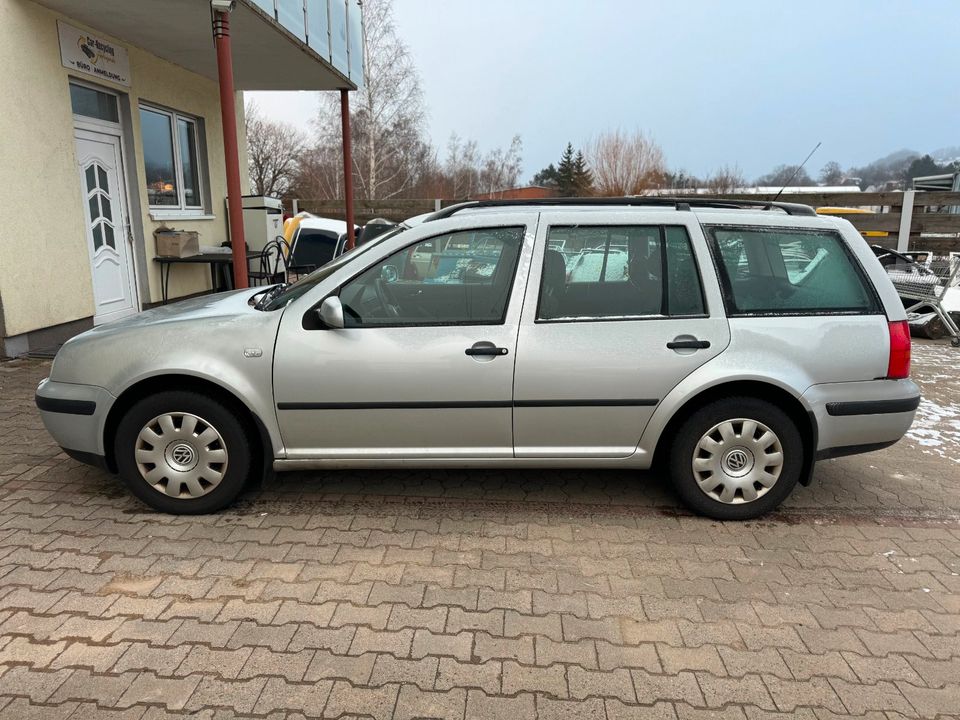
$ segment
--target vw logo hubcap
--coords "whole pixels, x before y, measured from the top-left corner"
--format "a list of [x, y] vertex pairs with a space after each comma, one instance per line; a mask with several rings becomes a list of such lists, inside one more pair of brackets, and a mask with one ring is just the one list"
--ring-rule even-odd
[[197, 462], [197, 454], [193, 447], [187, 443], [177, 443], [170, 448], [169, 453], [169, 458], [171, 466], [180, 470], [186, 470], [192, 468]]
[[723, 459], [723, 466], [725, 471], [732, 476], [736, 477], [748, 473], [752, 468], [754, 461], [752, 453], [745, 448], [737, 447], [727, 452]]

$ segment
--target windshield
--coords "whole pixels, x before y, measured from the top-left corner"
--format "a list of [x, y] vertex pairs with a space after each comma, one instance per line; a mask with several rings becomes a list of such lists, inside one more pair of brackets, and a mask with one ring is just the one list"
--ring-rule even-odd
[[287, 287], [263, 305], [261, 309], [270, 311], [282, 308], [311, 290], [314, 286], [328, 277], [356, 257], [394, 236], [407, 229], [404, 225], [399, 225], [394, 229], [379, 236], [362, 245], [358, 245]]

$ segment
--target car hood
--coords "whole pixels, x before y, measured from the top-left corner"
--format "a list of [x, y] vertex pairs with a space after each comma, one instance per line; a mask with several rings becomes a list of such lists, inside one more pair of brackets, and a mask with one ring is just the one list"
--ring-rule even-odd
[[249, 288], [221, 293], [196, 297], [153, 308], [119, 320], [96, 327], [84, 334], [95, 335], [108, 334], [123, 329], [169, 322], [181, 322], [193, 319], [211, 319], [217, 317], [228, 317], [257, 311], [249, 305], [249, 299], [267, 288]]

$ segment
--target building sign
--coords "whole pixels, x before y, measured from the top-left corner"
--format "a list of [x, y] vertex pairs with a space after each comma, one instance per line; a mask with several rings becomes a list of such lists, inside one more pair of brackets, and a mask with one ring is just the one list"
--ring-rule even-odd
[[57, 20], [61, 58], [63, 66], [69, 69], [104, 80], [128, 86], [130, 82], [129, 57], [125, 48]]

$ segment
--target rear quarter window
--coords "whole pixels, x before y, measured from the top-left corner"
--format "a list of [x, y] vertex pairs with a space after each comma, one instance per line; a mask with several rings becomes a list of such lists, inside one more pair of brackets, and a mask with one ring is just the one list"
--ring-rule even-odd
[[779, 314], [802, 315], [831, 314], [880, 314], [882, 310], [875, 292], [842, 237], [834, 231], [779, 228], [710, 226], [707, 231], [724, 290], [728, 315], [760, 315]]

